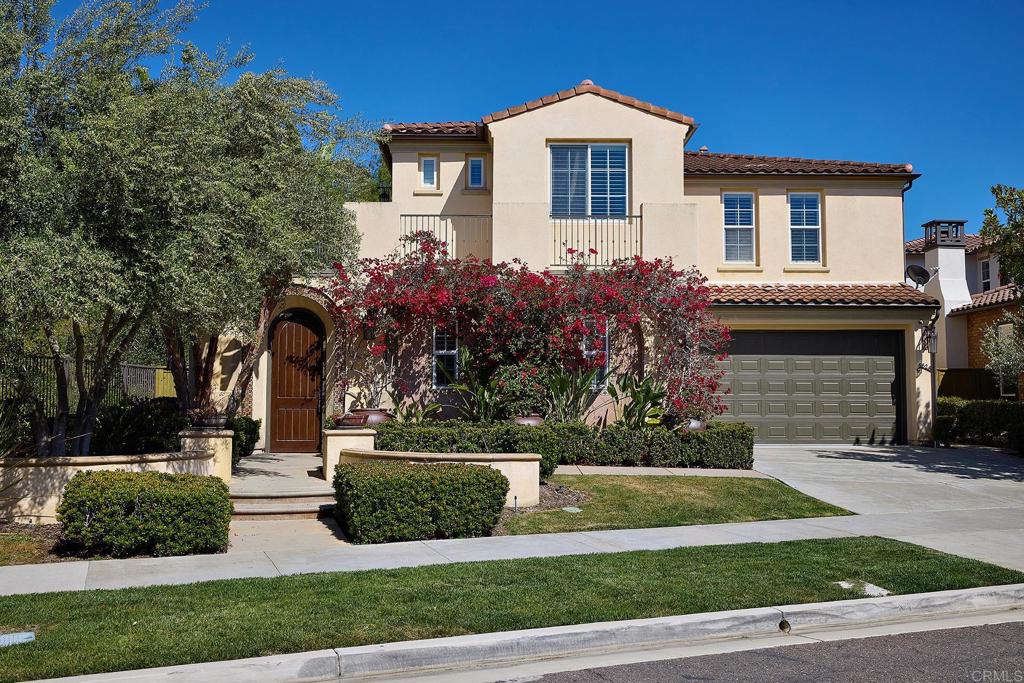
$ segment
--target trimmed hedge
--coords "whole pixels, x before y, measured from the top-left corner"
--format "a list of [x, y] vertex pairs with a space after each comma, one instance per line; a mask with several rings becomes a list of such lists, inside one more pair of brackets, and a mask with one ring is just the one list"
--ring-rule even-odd
[[232, 466], [237, 465], [241, 459], [251, 455], [259, 438], [261, 420], [243, 416], [235, 416], [227, 420], [226, 427], [234, 432], [232, 443]]
[[347, 537], [354, 543], [376, 543], [447, 538], [462, 538], [488, 535], [499, 520], [509, 488], [509, 482], [500, 471], [482, 466], [462, 464], [421, 464], [394, 462], [370, 462], [337, 465], [334, 481], [337, 502], [335, 515]]
[[87, 554], [126, 557], [140, 555], [163, 556], [218, 552], [227, 549], [232, 508], [227, 486], [221, 479], [210, 476], [148, 472], [93, 471], [77, 473], [65, 487], [56, 515], [63, 526], [63, 540]]
[[939, 397], [936, 417], [936, 436], [940, 443], [956, 442], [1013, 447], [1020, 442], [1021, 425], [1024, 425], [1024, 402], [1008, 400], [972, 400], [953, 397]]
[[580, 423], [548, 423], [533, 427], [504, 423], [482, 424], [451, 420], [428, 425], [389, 422], [377, 426], [376, 446], [379, 450], [433, 452], [535, 452], [541, 455], [541, 479], [547, 479], [559, 464], [729, 468], [750, 469], [753, 465], [753, 429], [743, 423], [711, 423], [705, 432], [675, 432], [660, 427], [633, 431], [615, 424], [602, 430]]

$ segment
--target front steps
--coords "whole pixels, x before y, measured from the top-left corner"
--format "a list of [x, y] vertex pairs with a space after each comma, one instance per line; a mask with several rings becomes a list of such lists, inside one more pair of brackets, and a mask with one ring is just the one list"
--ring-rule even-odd
[[313, 519], [332, 516], [335, 500], [332, 492], [305, 491], [299, 490], [268, 493], [237, 493], [230, 495], [234, 507], [232, 520], [268, 520]]

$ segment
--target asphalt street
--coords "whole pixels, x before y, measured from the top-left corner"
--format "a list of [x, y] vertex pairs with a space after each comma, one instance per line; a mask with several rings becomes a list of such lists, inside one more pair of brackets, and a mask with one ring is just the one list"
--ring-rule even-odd
[[529, 680], [545, 683], [785, 683], [793, 682], [836, 683], [940, 683], [1024, 683], [1024, 621], [1000, 624], [830, 642], [821, 642], [731, 653], [642, 663], [551, 674]]

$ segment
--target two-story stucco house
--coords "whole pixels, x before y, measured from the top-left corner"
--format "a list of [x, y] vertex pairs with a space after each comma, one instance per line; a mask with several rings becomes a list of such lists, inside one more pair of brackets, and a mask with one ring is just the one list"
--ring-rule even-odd
[[[518, 257], [537, 270], [558, 269], [568, 263], [567, 249], [596, 249], [595, 266], [628, 256], [670, 257], [680, 265], [696, 265], [715, 286], [714, 310], [733, 330], [732, 354], [727, 363], [728, 411], [722, 419], [747, 421], [757, 428], [759, 441], [866, 443], [926, 439], [931, 414], [929, 374], [919, 369], [921, 328], [934, 314], [936, 301], [904, 283], [903, 195], [917, 176], [910, 165], [817, 160], [684, 150], [698, 126], [691, 117], [583, 81], [578, 86], [468, 121], [388, 124], [383, 151], [393, 182], [390, 202], [353, 204], [364, 256], [382, 256], [396, 248], [402, 235], [427, 229], [449, 244], [453, 253], [507, 262]], [[290, 437], [295, 415], [287, 394], [295, 388], [272, 345], [260, 364], [253, 385], [253, 415], [264, 419], [264, 446], [269, 449], [316, 450], [315, 442]], [[317, 301], [296, 294], [282, 303], [278, 312], [303, 334], [332, 344], [330, 321]], [[453, 339], [435, 340], [434, 364], [452, 351]]]

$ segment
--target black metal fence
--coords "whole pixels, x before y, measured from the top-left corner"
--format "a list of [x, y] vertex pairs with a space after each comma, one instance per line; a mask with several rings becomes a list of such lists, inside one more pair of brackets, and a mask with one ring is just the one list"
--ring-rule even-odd
[[[120, 375], [110, 382], [102, 403], [109, 404], [120, 403], [129, 397], [144, 398], [173, 395], [173, 383], [166, 369], [158, 366], [131, 364], [121, 364]], [[47, 414], [55, 414], [58, 401], [57, 381], [53, 357], [34, 356], [24, 359], [24, 371], [32, 385], [32, 395], [41, 397]], [[68, 395], [71, 410], [77, 405], [78, 389], [73, 360], [65, 358], [64, 365], [69, 384]], [[10, 377], [0, 376], [0, 401], [14, 397], [16, 388], [14, 382]], [[91, 382], [93, 371], [93, 361], [85, 361], [85, 382]]]

